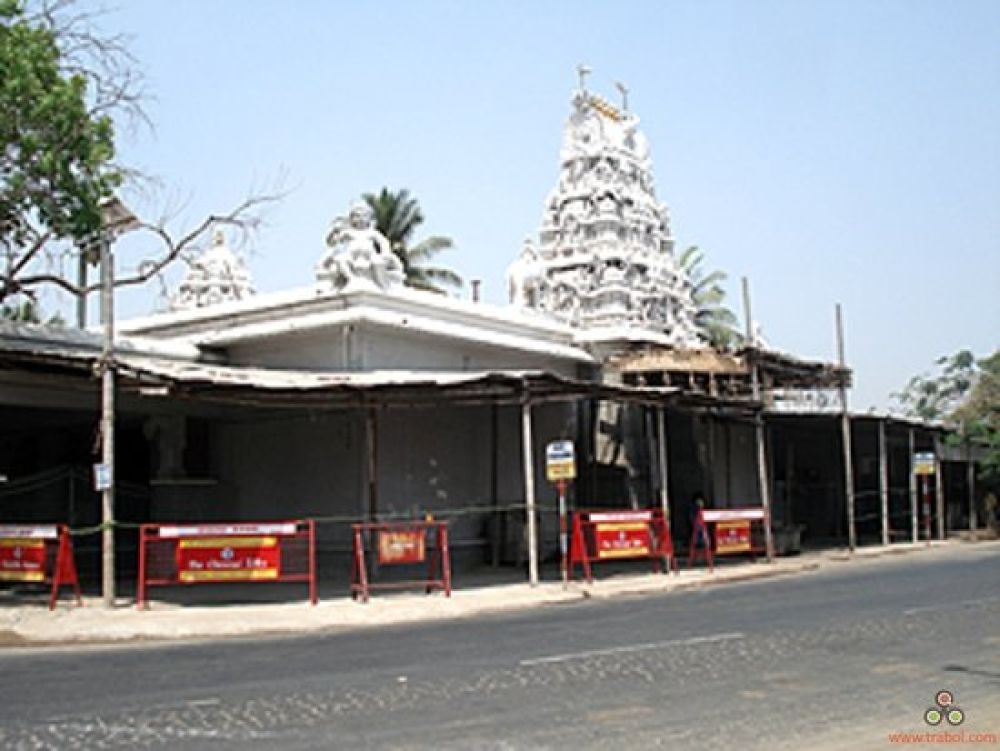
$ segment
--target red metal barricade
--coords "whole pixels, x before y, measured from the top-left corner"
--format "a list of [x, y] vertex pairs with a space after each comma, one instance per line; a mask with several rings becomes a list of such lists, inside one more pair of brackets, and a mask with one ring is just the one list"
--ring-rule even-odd
[[309, 600], [314, 606], [317, 602], [315, 520], [290, 521], [251, 523], [172, 524], [145, 524], [140, 527], [138, 588], [137, 603], [140, 608], [147, 604], [147, 587], [217, 583], [254, 582], [303, 582], [309, 584]]
[[[451, 590], [451, 567], [448, 543], [448, 523], [443, 521], [402, 522], [362, 523], [352, 524], [353, 544], [351, 586], [351, 598], [361, 597], [362, 602], [368, 602], [370, 590], [425, 588], [426, 593], [436, 590], [443, 590], [450, 598]], [[365, 542], [366, 535], [374, 537], [378, 564], [384, 566], [428, 563], [426, 579], [372, 583], [369, 576], [366, 559]]]
[[[716, 509], [700, 508], [695, 519], [688, 556], [688, 566], [692, 567], [698, 555], [699, 546], [710, 570], [714, 570], [714, 555], [723, 555], [749, 553], [752, 557], [759, 553], [766, 553], [763, 528], [768, 521], [763, 507], [748, 507], [746, 508]], [[761, 525], [758, 544], [754, 544], [753, 526], [754, 522]]]
[[48, 525], [0, 525], [0, 581], [10, 581], [43, 584], [51, 582], [50, 609], [54, 609], [62, 585], [72, 586], [78, 605], [82, 604], [72, 542], [67, 525]]
[[647, 559], [653, 561], [655, 571], [660, 572], [661, 560], [665, 561], [668, 568], [677, 571], [677, 567], [669, 525], [660, 509], [642, 510], [582, 510], [573, 512], [571, 540], [568, 566], [571, 579], [577, 564], [581, 565], [586, 581], [593, 582], [591, 563], [633, 559]]

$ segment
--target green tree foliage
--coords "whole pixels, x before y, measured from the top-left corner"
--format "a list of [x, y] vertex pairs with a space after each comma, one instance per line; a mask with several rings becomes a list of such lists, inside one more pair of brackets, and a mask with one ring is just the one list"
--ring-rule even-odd
[[955, 432], [948, 439], [953, 444], [978, 446], [986, 451], [985, 460], [981, 462], [981, 477], [988, 482], [1000, 484], [1000, 349], [984, 359], [977, 360], [971, 351], [963, 350], [952, 355], [939, 358], [936, 362], [937, 372], [921, 374], [912, 378], [902, 392], [893, 395], [896, 404], [905, 415], [921, 419], [941, 421]]
[[921, 374], [913, 377], [901, 392], [893, 394], [892, 398], [904, 415], [927, 421], [944, 421], [950, 417], [964, 401], [975, 379], [977, 365], [974, 354], [967, 350], [962, 350], [952, 355], [939, 357], [936, 361], [937, 372]]
[[[99, 283], [87, 284], [87, 262], [96, 263], [97, 238], [102, 231], [114, 235], [113, 228], [103, 226], [103, 210], [122, 182], [134, 183], [143, 176], [115, 161], [115, 123], [146, 119], [142, 109], [141, 77], [122, 37], [102, 33], [94, 24], [95, 13], [76, 7], [75, 0], [0, 0], [0, 299], [12, 317], [24, 299], [35, 300], [37, 289], [48, 284], [79, 297], [99, 290]], [[169, 215], [153, 223], [139, 218], [128, 227], [146, 233], [149, 255], [132, 263], [135, 273], [115, 275], [115, 286], [141, 284], [159, 275], [170, 263], [201, 247], [214, 225], [230, 225], [247, 231], [260, 223], [254, 211], [262, 204], [278, 200], [281, 195], [252, 195], [227, 214], [210, 215], [189, 231], [174, 235], [168, 228]], [[65, 260], [72, 259], [79, 273], [75, 281], [65, 275]]]
[[68, 71], [56, 28], [42, 17], [28, 15], [23, 5], [15, 0], [0, 0], [0, 139], [0, 242], [7, 254], [6, 267], [0, 281], [0, 301], [12, 294], [28, 292], [37, 278], [26, 272], [44, 251], [60, 240], [80, 244], [100, 230], [102, 204], [122, 181], [122, 172], [114, 164], [114, 126], [110, 115], [98, 106], [98, 100], [88, 94], [88, 77], [82, 72]]
[[1000, 348], [994, 354], [977, 362], [978, 370], [975, 380], [967, 397], [953, 413], [952, 418], [960, 427], [961, 437], [985, 448], [986, 455], [982, 465], [984, 478], [995, 484], [1000, 484]]
[[400, 260], [406, 275], [406, 284], [414, 288], [443, 293], [447, 287], [462, 287], [463, 279], [450, 269], [429, 265], [429, 261], [440, 252], [453, 248], [453, 242], [449, 237], [431, 236], [413, 245], [414, 235], [424, 218], [418, 202], [405, 188], [394, 192], [384, 186], [379, 193], [365, 193], [363, 198], [373, 211], [377, 229], [387, 238], [393, 250]]
[[717, 349], [731, 349], [740, 344], [742, 338], [737, 328], [737, 318], [725, 304], [726, 294], [722, 284], [728, 276], [720, 270], [708, 272], [703, 268], [704, 252], [697, 246], [692, 246], [683, 251], [679, 259], [679, 266], [686, 274], [692, 285], [692, 297], [696, 308], [695, 323], [705, 334], [711, 346]]

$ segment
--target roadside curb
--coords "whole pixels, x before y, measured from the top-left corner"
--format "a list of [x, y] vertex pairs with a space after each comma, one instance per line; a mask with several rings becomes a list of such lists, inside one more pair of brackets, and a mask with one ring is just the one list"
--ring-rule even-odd
[[797, 560], [723, 565], [711, 573], [703, 568], [675, 573], [620, 575], [588, 584], [577, 581], [564, 590], [562, 582], [545, 582], [535, 589], [522, 582], [456, 590], [450, 598], [408, 594], [389, 595], [360, 606], [346, 597], [326, 600], [314, 608], [293, 603], [222, 606], [156, 606], [145, 612], [128, 606], [115, 609], [61, 607], [52, 612], [33, 605], [0, 610], [0, 647], [23, 649], [212, 641], [239, 638], [261, 638], [354, 631], [373, 628], [406, 626], [521, 611], [536, 607], [609, 601], [618, 598], [689, 592], [715, 586], [815, 572], [840, 563], [861, 562], [909, 553], [940, 551], [954, 546], [968, 547], [969, 541], [951, 540], [926, 544], [861, 549], [852, 554], [845, 550], [808, 554]]

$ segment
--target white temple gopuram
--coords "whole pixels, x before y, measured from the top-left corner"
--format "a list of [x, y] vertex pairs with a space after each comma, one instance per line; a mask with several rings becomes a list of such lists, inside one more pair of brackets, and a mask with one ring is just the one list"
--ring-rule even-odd
[[588, 332], [591, 340], [620, 338], [627, 329], [629, 339], [648, 338], [656, 343], [688, 348], [704, 344], [695, 325], [695, 312], [689, 280], [676, 263], [668, 209], [656, 196], [648, 142], [638, 128], [639, 118], [627, 109], [627, 90], [619, 84], [624, 100], [620, 109], [586, 89], [586, 68], [581, 67], [580, 86], [572, 98], [572, 112], [564, 130], [558, 183], [547, 198], [537, 243], [526, 239], [521, 255], [509, 268], [507, 278], [510, 301], [514, 306], [545, 313]]

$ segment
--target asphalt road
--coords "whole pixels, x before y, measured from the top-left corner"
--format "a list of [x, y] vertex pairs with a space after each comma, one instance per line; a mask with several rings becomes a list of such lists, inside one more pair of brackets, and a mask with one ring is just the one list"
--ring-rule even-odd
[[[0, 652], [0, 748], [71, 748], [345, 748], [460, 749], [721, 748], [888, 748], [890, 732], [962, 732], [968, 745], [1000, 748], [1000, 743], [973, 744], [979, 733], [1000, 733], [1000, 545], [964, 546], [850, 564], [800, 576], [705, 588], [694, 592], [549, 607], [540, 610], [454, 622], [302, 637], [118, 648], [7, 650]], [[930, 728], [922, 719], [940, 689], [952, 691], [966, 718], [962, 726]]]

